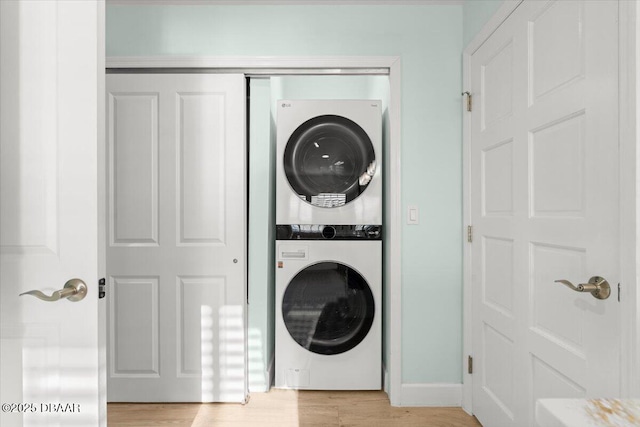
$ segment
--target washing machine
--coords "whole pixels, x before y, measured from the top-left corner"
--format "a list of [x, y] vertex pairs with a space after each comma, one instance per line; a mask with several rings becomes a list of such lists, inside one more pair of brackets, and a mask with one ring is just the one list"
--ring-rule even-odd
[[380, 390], [382, 385], [381, 365], [382, 261], [381, 231], [379, 226], [351, 226], [292, 225], [278, 227], [279, 236], [288, 235], [290, 240], [276, 240], [276, 259], [275, 386], [279, 388], [325, 390]]
[[330, 224], [334, 225], [365, 224], [382, 224], [382, 178], [381, 174], [382, 134], [381, 100], [282, 100], [277, 103], [276, 224]]

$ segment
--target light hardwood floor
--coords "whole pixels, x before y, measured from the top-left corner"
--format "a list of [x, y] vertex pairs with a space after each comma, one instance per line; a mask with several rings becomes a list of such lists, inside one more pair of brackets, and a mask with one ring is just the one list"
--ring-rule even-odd
[[267, 393], [253, 393], [247, 405], [233, 404], [172, 404], [168, 403], [150, 404], [112, 403], [108, 404], [108, 427], [145, 427], [160, 426], [183, 427], [227, 426], [232, 427], [313, 427], [327, 426], [354, 427], [362, 426], [373, 427], [412, 426], [419, 427], [476, 427], [481, 426], [474, 417], [468, 415], [460, 408], [421, 408], [391, 407], [387, 395], [380, 391], [365, 392], [311, 391], [273, 390]]

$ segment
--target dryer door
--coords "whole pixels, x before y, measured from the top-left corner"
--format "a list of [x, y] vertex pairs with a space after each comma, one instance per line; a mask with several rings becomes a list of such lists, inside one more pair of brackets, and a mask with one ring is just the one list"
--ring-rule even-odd
[[358, 345], [367, 335], [372, 325], [375, 313], [374, 297], [367, 282], [358, 272], [346, 265], [335, 262], [321, 262], [310, 266], [299, 272], [286, 287], [282, 303], [282, 314], [285, 325], [291, 336], [298, 344], [312, 352], [325, 355], [331, 355], [346, 352]]
[[347, 118], [335, 115], [324, 115], [310, 119], [298, 127], [292, 134], [287, 143], [284, 154], [284, 171], [293, 190], [299, 197], [315, 206], [330, 208], [342, 206], [356, 198], [364, 191], [374, 175], [376, 168], [375, 152], [371, 140], [367, 134], [358, 124]]

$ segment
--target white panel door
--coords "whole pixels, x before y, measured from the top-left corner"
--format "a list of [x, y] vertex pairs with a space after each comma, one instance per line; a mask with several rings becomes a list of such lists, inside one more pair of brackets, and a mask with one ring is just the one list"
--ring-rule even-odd
[[[472, 117], [471, 166], [471, 204], [474, 235], [472, 246], [474, 380], [473, 385], [473, 412], [485, 426], [533, 426], [535, 399], [561, 397], [616, 397], [620, 392], [619, 354], [620, 338], [620, 309], [617, 297], [619, 237], [618, 130], [617, 1], [525, 1], [472, 56], [472, 92], [475, 96]], [[612, 296], [604, 301], [570, 289], [554, 281], [564, 279], [576, 284], [585, 283], [593, 276], [603, 276], [612, 285]]]
[[[19, 2], [2, 0], [0, 6], [0, 284], [0, 426], [5, 427], [38, 426], [105, 426], [104, 407], [100, 405], [98, 330], [97, 156], [99, 131], [98, 102], [103, 99], [98, 90], [104, 70], [100, 69], [99, 22], [103, 5], [93, 1], [81, 2], [69, 1]], [[73, 303], [65, 298], [49, 302], [22, 293], [37, 289], [49, 297], [71, 278], [81, 278], [89, 288], [85, 299]]]
[[163, 74], [111, 74], [107, 76], [108, 210], [108, 246], [107, 250], [109, 355], [108, 395], [110, 401], [204, 402], [217, 401], [244, 401], [246, 393], [245, 346], [246, 255], [246, 206], [245, 79], [243, 75]]

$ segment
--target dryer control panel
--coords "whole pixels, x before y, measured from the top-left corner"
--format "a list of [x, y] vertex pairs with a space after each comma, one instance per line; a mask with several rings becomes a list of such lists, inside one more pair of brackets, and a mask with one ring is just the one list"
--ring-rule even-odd
[[294, 224], [292, 225], [276, 225], [276, 239], [279, 240], [382, 240], [382, 225], [316, 225]]

